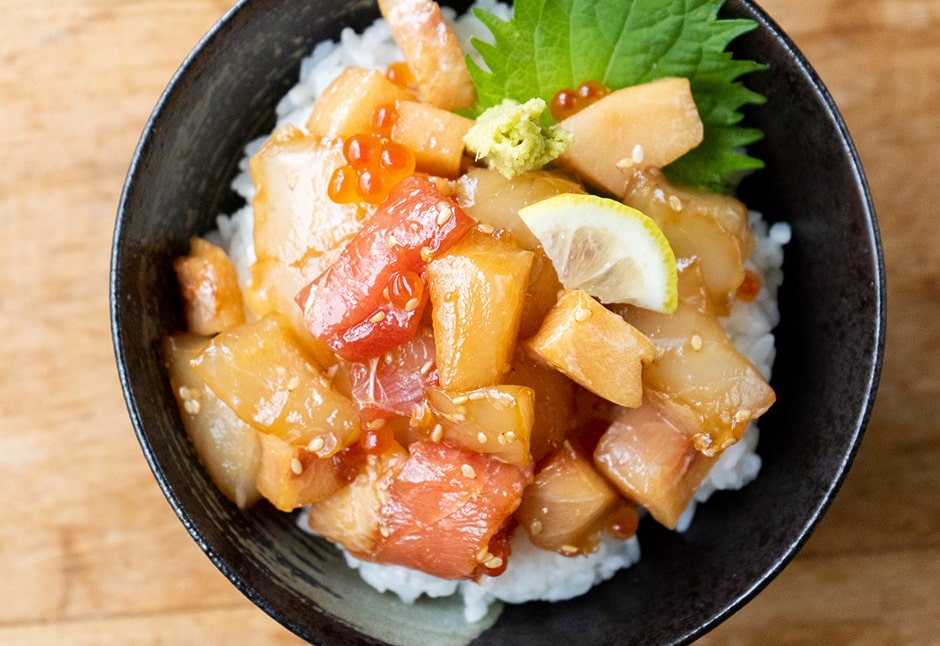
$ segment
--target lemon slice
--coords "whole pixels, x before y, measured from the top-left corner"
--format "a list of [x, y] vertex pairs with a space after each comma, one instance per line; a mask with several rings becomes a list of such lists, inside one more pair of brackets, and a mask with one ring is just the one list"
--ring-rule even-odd
[[542, 200], [519, 210], [520, 217], [541, 243], [565, 288], [583, 290], [604, 303], [629, 303], [651, 310], [668, 313], [674, 312], [677, 305], [677, 270], [675, 256], [666, 238], [656, 223], [642, 212], [614, 200], [586, 194], [565, 193]]

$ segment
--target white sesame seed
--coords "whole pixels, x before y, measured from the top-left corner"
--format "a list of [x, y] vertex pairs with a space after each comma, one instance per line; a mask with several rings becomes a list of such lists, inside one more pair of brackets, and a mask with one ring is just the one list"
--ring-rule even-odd
[[446, 202], [438, 202], [437, 209], [438, 207], [437, 225], [442, 226], [453, 216], [454, 212], [451, 206]]
[[703, 345], [703, 341], [702, 337], [698, 334], [694, 334], [690, 340], [691, 347], [696, 351], [702, 350]]
[[420, 370], [420, 374], [423, 376], [429, 373], [433, 367], [433, 361], [429, 360], [423, 364]]
[[488, 440], [488, 439], [487, 435], [483, 432], [479, 432], [477, 436], [477, 439], [480, 444], [486, 444]]
[[509, 431], [505, 433], [506, 439], [507, 444], [510, 444], [516, 441], [517, 437], [514, 431]]
[[671, 195], [668, 200], [669, 205], [672, 210], [677, 212], [682, 211], [684, 205], [683, 204], [682, 199], [675, 195]]
[[542, 521], [536, 519], [532, 521], [529, 527], [530, 534], [534, 536], [540, 534], [543, 528]]
[[287, 374], [287, 370], [284, 366], [278, 365], [274, 367], [276, 373], [279, 377], [283, 377]]
[[374, 323], [378, 323], [384, 320], [386, 316], [385, 312], [379, 311], [370, 318], [370, 322]]
[[491, 234], [495, 232], [495, 227], [487, 223], [479, 223], [477, 227], [478, 231], [485, 234]]
[[496, 569], [502, 566], [503, 563], [503, 559], [497, 556], [491, 556], [491, 558], [487, 559], [483, 564], [486, 568], [491, 569]]
[[476, 473], [472, 466], [468, 464], [463, 464], [461, 467], [461, 471], [464, 476], [470, 479], [476, 479]]
[[631, 159], [635, 164], [639, 164], [643, 162], [644, 158], [644, 150], [641, 144], [636, 144], [633, 149], [631, 153]]
[[635, 162], [631, 158], [627, 157], [620, 160], [614, 165], [621, 170], [627, 170], [632, 168], [635, 166]]
[[181, 386], [178, 390], [178, 394], [183, 401], [189, 401], [192, 397], [190, 388], [186, 386]]
[[564, 554], [574, 554], [578, 552], [578, 548], [572, 545], [563, 545], [559, 550]]
[[468, 394], [467, 397], [470, 401], [477, 401], [485, 399], [487, 397], [487, 393], [483, 391], [475, 391]]
[[460, 405], [465, 403], [469, 401], [470, 397], [466, 395], [459, 395], [452, 398], [451, 402], [455, 405]]
[[291, 461], [291, 471], [296, 475], [300, 475], [303, 471], [303, 466], [299, 459], [295, 457]]
[[430, 247], [426, 246], [422, 246], [420, 250], [420, 256], [422, 260], [427, 263], [432, 259], [432, 253]]
[[420, 304], [420, 300], [417, 298], [411, 298], [406, 302], [405, 307], [406, 312], [412, 312], [416, 310]]
[[386, 424], [386, 420], [383, 418], [377, 418], [372, 420], [367, 423], [367, 429], [372, 431], [382, 429]]
[[192, 415], [196, 415], [200, 412], [201, 406], [199, 401], [194, 399], [186, 399], [183, 404], [184, 408], [188, 413]]
[[295, 375], [288, 381], [287, 387], [288, 391], [294, 391], [299, 387], [301, 383], [301, 379]]
[[322, 450], [325, 446], [325, 439], [321, 436], [317, 436], [310, 441], [307, 446], [307, 450], [311, 452], [316, 453]]
[[436, 424], [432, 431], [431, 436], [431, 440], [435, 442], [440, 442], [443, 437], [443, 428], [441, 424]]

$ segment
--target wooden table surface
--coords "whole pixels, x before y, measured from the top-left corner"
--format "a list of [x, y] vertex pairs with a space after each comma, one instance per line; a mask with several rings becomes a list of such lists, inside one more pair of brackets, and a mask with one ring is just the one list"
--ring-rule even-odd
[[[0, 0], [0, 147], [4, 160], [0, 176], [0, 493], [0, 642], [14, 644], [296, 643], [296, 639], [248, 601], [208, 561], [178, 521], [153, 480], [132, 432], [116, 376], [109, 332], [107, 286], [112, 225], [124, 175], [142, 127], [166, 82], [191, 47], [231, 5], [223, 0]], [[890, 310], [882, 383], [864, 444], [833, 506], [801, 553], [763, 593], [701, 643], [880, 644], [940, 644], [940, 355], [940, 214], [940, 0], [766, 0], [762, 3], [806, 53], [840, 105], [869, 175], [884, 241]]]

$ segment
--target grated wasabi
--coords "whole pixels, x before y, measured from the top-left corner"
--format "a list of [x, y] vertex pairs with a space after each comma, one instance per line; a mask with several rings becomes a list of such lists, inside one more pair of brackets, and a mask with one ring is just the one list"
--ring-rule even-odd
[[510, 179], [527, 171], [542, 167], [562, 154], [570, 142], [573, 135], [559, 126], [544, 127], [541, 123], [541, 117], [546, 108], [546, 102], [540, 98], [534, 98], [522, 103], [507, 99], [500, 104], [487, 109], [477, 119], [464, 138], [468, 150], [475, 154], [476, 159]]

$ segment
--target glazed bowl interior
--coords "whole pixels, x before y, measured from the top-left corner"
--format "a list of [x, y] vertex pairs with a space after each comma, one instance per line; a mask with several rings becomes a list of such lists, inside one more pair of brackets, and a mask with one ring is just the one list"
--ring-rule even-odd
[[755, 19], [760, 26], [732, 43], [735, 55], [769, 63], [769, 70], [747, 76], [747, 84], [767, 97], [767, 103], [747, 111], [747, 123], [762, 129], [766, 137], [751, 150], [768, 165], [744, 181], [739, 196], [771, 222], [785, 220], [792, 225], [792, 241], [786, 246], [777, 355], [772, 382], [779, 401], [761, 421], [762, 470], [757, 480], [741, 491], [720, 493], [699, 508], [691, 529], [679, 535], [645, 522], [640, 526], [641, 561], [578, 599], [553, 604], [531, 603], [492, 612], [478, 626], [463, 623], [459, 601], [435, 600], [408, 606], [363, 584], [334, 548], [296, 529], [295, 519], [264, 504], [242, 513], [220, 495], [201, 467], [184, 431], [158, 354], [161, 336], [184, 327], [171, 259], [187, 250], [189, 237], [213, 229], [216, 214], [231, 212], [241, 204], [228, 187], [247, 142], [273, 128], [275, 102], [296, 82], [299, 62], [321, 39], [336, 39], [345, 25], [361, 31], [379, 15], [374, 3], [361, 0], [257, 0], [238, 3], [191, 53], [159, 101], [133, 158], [116, 222], [111, 271], [112, 324], [116, 358], [132, 422], [154, 477], [184, 525], [215, 565], [252, 601], [298, 635], [314, 643], [494, 644], [595, 643], [679, 643], [701, 636], [753, 597], [796, 554], [829, 504], [855, 454], [868, 417], [880, 370], [885, 320], [883, 266], [876, 221], [862, 168], [840, 115], [815, 72], [779, 27], [752, 2], [729, 0], [721, 15]]

